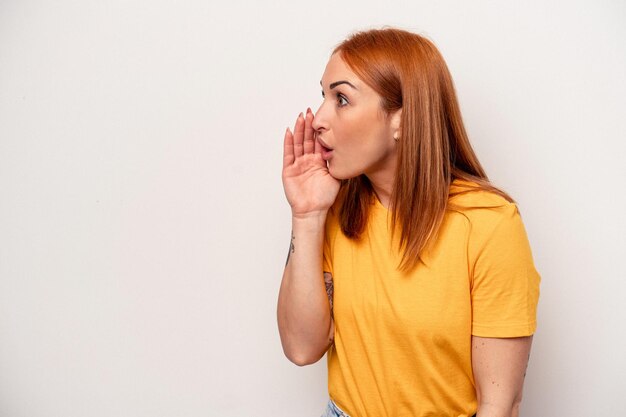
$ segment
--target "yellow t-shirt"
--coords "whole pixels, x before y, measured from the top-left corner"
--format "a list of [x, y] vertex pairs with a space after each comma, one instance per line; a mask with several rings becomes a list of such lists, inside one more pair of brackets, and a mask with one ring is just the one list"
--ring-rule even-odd
[[[407, 275], [396, 270], [401, 257], [398, 252], [399, 228], [391, 247], [390, 212], [376, 199], [370, 215], [370, 220], [359, 244], [344, 237], [333, 211], [327, 215], [323, 255], [323, 269], [333, 275], [333, 313], [335, 324], [335, 339], [327, 353], [329, 395], [339, 407], [352, 417], [469, 417], [478, 410], [471, 361], [471, 335], [486, 337], [517, 337], [532, 335], [536, 328], [536, 311], [539, 295], [540, 276], [535, 268], [526, 232], [517, 206], [493, 192], [474, 191], [451, 197], [450, 201], [465, 207], [459, 212], [447, 211], [437, 240], [423, 255], [424, 263]], [[461, 189], [465, 181], [455, 179], [450, 189]]]

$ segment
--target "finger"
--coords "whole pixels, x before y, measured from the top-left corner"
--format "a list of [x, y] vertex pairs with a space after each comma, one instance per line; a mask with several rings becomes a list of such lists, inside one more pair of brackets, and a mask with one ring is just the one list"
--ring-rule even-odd
[[318, 132], [316, 131], [314, 131], [315, 152], [316, 153], [320, 153], [320, 155], [322, 151], [322, 147], [321, 145], [317, 139], [317, 136]]
[[296, 159], [303, 155], [303, 150], [304, 128], [304, 118], [301, 112], [299, 116], [298, 116], [294, 130], [294, 142], [293, 140], [294, 148], [294, 155]]
[[304, 140], [304, 152], [305, 154], [314, 152], [315, 145], [314, 142], [312, 123], [313, 119], [313, 115], [310, 109], [311, 108], [307, 108], [305, 119]]
[[293, 164], [295, 159], [294, 154], [293, 136], [288, 127], [285, 132], [284, 139], [284, 146], [283, 165], [283, 169]]

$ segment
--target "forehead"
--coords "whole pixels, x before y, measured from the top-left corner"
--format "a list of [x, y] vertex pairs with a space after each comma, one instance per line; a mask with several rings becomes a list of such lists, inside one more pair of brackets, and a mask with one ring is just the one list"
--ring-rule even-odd
[[350, 82], [358, 88], [356, 89], [361, 89], [364, 84], [342, 59], [339, 53], [334, 53], [329, 60], [327, 64], [321, 81], [324, 88], [328, 88], [329, 84], [336, 81], [345, 80]]

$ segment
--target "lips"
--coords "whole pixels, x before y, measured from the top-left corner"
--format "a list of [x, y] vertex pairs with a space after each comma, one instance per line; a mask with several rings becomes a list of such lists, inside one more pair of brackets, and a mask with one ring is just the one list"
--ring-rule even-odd
[[323, 141], [319, 136], [317, 139], [322, 146], [323, 147], [327, 150], [332, 150], [332, 148], [331, 148], [324, 142]]
[[316, 138], [319, 143], [322, 147], [322, 152], [321, 152], [323, 160], [328, 161], [331, 159], [333, 153], [333, 149], [328, 146], [319, 136], [316, 136]]

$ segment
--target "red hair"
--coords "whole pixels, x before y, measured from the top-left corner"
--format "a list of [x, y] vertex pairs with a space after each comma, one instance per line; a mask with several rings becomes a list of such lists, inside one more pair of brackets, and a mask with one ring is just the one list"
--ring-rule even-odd
[[[402, 108], [396, 172], [389, 208], [392, 214], [392, 238], [398, 222], [401, 226], [400, 248], [404, 252], [399, 268], [406, 271], [416, 266], [420, 254], [430, 240], [436, 238], [446, 210], [458, 210], [461, 208], [449, 202], [451, 182], [456, 178], [474, 183], [475, 187], [459, 192], [463, 193], [479, 189], [494, 192], [510, 202], [516, 202], [508, 194], [492, 185], [471, 147], [462, 119], [452, 79], [443, 57], [431, 41], [420, 35], [396, 28], [385, 28], [354, 32], [334, 49], [357, 76], [381, 96], [381, 106], [386, 116]], [[343, 180], [336, 203], [340, 207], [338, 216], [342, 231], [347, 237], [358, 240], [367, 224], [371, 205], [376, 197], [369, 179], [363, 174], [354, 178]]]

